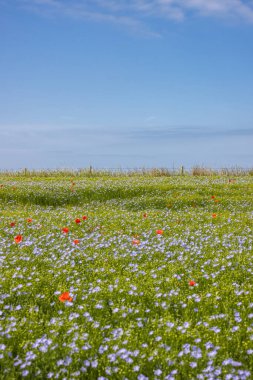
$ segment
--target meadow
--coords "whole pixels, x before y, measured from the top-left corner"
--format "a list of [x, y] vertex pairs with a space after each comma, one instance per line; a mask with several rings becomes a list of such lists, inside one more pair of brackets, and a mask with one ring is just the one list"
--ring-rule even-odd
[[0, 274], [0, 379], [54, 379], [127, 380], [164, 379], [168, 380], [209, 379], [253, 379], [253, 262], [252, 258], [253, 194], [253, 175], [239, 175], [230, 181], [226, 175], [201, 176], [123, 176], [27, 176], [1, 175], [0, 180]]

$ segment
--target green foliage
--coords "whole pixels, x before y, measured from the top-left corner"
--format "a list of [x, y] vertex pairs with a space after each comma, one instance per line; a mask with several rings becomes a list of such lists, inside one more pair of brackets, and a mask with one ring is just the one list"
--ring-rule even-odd
[[[231, 378], [244, 379], [253, 377], [253, 295], [252, 282], [253, 268], [252, 257], [253, 181], [251, 176], [240, 175], [231, 183], [226, 176], [135, 176], [77, 178], [48, 177], [24, 178], [2, 176], [0, 183], [1, 212], [0, 257], [1, 270], [0, 285], [0, 379], [130, 379], [222, 379]], [[69, 301], [61, 302], [58, 297], [68, 291]], [[15, 243], [14, 238], [19, 235], [23, 236], [21, 243]], [[69, 228], [67, 233], [62, 232], [64, 227]]]

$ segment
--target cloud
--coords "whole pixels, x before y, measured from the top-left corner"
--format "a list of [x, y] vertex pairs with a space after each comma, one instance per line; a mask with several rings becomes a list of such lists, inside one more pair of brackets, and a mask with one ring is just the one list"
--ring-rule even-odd
[[21, 167], [37, 168], [86, 167], [91, 164], [95, 167], [105, 168], [128, 167], [171, 167], [173, 162], [177, 167], [183, 163], [189, 166], [196, 164], [210, 166], [249, 166], [252, 159], [253, 128], [223, 128], [203, 126], [170, 126], [144, 127], [118, 128], [92, 127], [78, 125], [74, 127], [62, 127], [58, 125], [0, 125], [0, 169], [17, 169]]
[[25, 125], [21, 126], [9, 125], [0, 125], [0, 147], [2, 148], [7, 145], [11, 145], [16, 146], [16, 140], [25, 145], [31, 143], [53, 145], [57, 144], [62, 145], [73, 144], [77, 146], [92, 143], [105, 145], [106, 144], [112, 145], [122, 143], [126, 144], [135, 142], [138, 143], [144, 141], [168, 141], [180, 139], [205, 139], [236, 138], [240, 137], [245, 138], [249, 138], [253, 137], [253, 128], [218, 127], [210, 126], [173, 126], [141, 127], [116, 128], [85, 126], [78, 125], [69, 127], [62, 127], [55, 125]]
[[234, 137], [253, 137], [253, 128], [219, 128], [211, 127], [203, 126], [205, 127], [191, 126], [168, 126], [170, 127], [149, 128], [141, 129], [139, 128], [133, 131], [128, 131], [128, 136], [131, 138], [154, 141], [165, 141], [183, 139], [216, 139]]
[[189, 9], [197, 11], [200, 14], [209, 16], [232, 17], [246, 20], [253, 23], [253, 6], [252, 2], [245, 1], [241, 0], [207, 0], [209, 1], [201, 0], [189, 0], [187, 1], [182, 1], [185, 5]]
[[115, 24], [116, 25], [124, 28], [132, 32], [153, 37], [160, 37], [160, 34], [150, 29], [146, 22], [143, 21], [140, 14], [135, 14], [134, 9], [127, 7], [126, 8], [122, 5], [118, 7], [111, 5], [106, 0], [103, 4], [99, 1], [79, 0], [75, 1], [65, 0], [67, 1], [59, 0], [18, 0], [18, 4], [19, 8], [31, 11], [41, 15], [52, 17], [66, 17], [83, 21], [90, 21], [94, 22]]
[[157, 36], [160, 34], [152, 31], [149, 22], [156, 19], [165, 20], [181, 21], [191, 16], [192, 14], [201, 17], [212, 17], [225, 18], [253, 23], [253, 2], [250, 0], [120, 0], [25, 0], [16, 0], [16, 3], [19, 7], [55, 17], [61, 16], [97, 22], [104, 22], [116, 24], [124, 27], [132, 31], [136, 31]]

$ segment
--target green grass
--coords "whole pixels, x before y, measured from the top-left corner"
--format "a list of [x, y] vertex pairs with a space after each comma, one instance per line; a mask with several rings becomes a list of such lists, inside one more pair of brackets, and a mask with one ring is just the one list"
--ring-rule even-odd
[[[1, 223], [0, 244], [0, 379], [130, 379], [253, 379], [253, 264], [252, 260], [253, 176], [239, 174], [231, 184], [226, 176], [110, 176], [72, 177], [68, 176], [28, 177], [1, 175], [0, 180]], [[64, 292], [69, 292], [73, 302], [61, 302], [58, 297]], [[17, 244], [13, 239], [18, 235], [22, 235], [22, 242]], [[66, 235], [61, 231], [65, 226], [70, 230]], [[164, 230], [162, 235], [155, 234], [158, 229]], [[76, 218], [81, 218], [81, 223], [75, 223]], [[141, 244], [132, 244], [135, 238]], [[194, 286], [188, 285], [191, 280], [195, 282]], [[72, 243], [77, 238], [80, 244]]]

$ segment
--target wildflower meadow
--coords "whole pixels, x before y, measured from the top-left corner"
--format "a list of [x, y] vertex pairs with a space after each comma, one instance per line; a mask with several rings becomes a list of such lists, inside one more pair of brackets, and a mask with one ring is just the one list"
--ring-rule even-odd
[[240, 175], [230, 181], [225, 175], [199, 176], [190, 175], [161, 177], [135, 176], [48, 177], [2, 176], [0, 178], [0, 274], [0, 379], [49, 379], [132, 380], [161, 379], [171, 380], [206, 379], [253, 379], [253, 191], [253, 175]]

